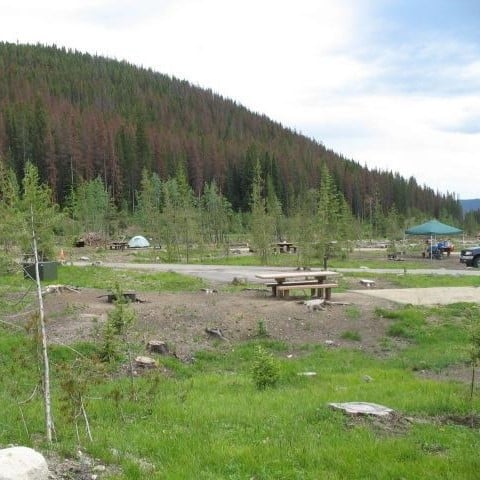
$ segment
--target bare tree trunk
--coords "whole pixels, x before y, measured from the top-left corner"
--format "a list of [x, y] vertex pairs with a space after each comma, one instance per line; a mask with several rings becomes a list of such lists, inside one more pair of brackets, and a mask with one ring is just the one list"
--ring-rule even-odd
[[474, 392], [475, 384], [476, 363], [476, 360], [473, 360], [472, 365], [471, 386], [470, 384], [470, 399], [472, 402]]
[[45, 411], [45, 419], [47, 442], [52, 443], [53, 421], [51, 411], [50, 378], [49, 363], [47, 347], [47, 340], [45, 324], [45, 316], [39, 271], [39, 263], [37, 242], [34, 224], [34, 217], [33, 206], [31, 206], [32, 237], [35, 263], [35, 271], [38, 301], [39, 305], [39, 320], [42, 346], [43, 368], [44, 405]]

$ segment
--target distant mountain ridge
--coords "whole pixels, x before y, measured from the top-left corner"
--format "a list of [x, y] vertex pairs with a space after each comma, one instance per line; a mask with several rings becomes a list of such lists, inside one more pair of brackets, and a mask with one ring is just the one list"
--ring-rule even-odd
[[465, 214], [471, 211], [480, 210], [480, 199], [468, 199], [464, 200], [460, 200], [460, 203], [462, 207], [463, 211], [464, 215]]
[[41, 178], [51, 186], [59, 203], [63, 204], [71, 190], [82, 181], [100, 177], [118, 205], [127, 204], [133, 209], [144, 169], [158, 174], [162, 180], [184, 171], [196, 195], [200, 194], [206, 184], [214, 180], [236, 211], [248, 211], [255, 163], [260, 163], [263, 178], [273, 189], [286, 213], [296, 198], [319, 185], [323, 166], [327, 167], [337, 187], [343, 194], [353, 214], [360, 219], [371, 218], [379, 208], [385, 214], [394, 207], [399, 214], [409, 216], [421, 213], [429, 217], [450, 216], [459, 220], [463, 217], [461, 207], [454, 194], [437, 192], [425, 185], [419, 185], [414, 177], [407, 179], [394, 172], [369, 169], [326, 148], [322, 143], [306, 137], [209, 90], [202, 89], [166, 75], [126, 63], [55, 47], [0, 43], [0, 156], [21, 178], [26, 160], [31, 160], [38, 166]]

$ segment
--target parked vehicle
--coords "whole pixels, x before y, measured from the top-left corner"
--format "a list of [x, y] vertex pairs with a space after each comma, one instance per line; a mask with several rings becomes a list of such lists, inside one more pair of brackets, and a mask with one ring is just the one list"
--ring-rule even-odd
[[472, 266], [476, 268], [480, 268], [480, 246], [474, 246], [466, 249], [462, 249], [460, 253], [460, 263], [464, 263], [468, 266]]

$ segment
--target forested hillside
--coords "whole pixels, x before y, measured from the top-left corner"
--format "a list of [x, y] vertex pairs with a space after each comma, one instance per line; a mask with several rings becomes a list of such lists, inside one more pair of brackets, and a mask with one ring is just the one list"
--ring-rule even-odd
[[454, 219], [462, 219], [461, 206], [453, 194], [435, 192], [430, 188], [418, 185], [414, 178], [406, 179], [395, 173], [367, 169], [354, 161], [342, 158], [321, 144], [305, 137], [212, 92], [155, 72], [120, 62], [54, 47], [30, 46], [0, 43], [0, 157], [22, 177], [26, 162], [30, 160], [38, 167], [42, 181], [48, 182], [61, 205], [69, 193], [83, 181], [100, 177], [118, 205], [134, 206], [144, 168], [166, 180], [183, 168], [195, 193], [200, 195], [206, 182], [214, 180], [235, 210], [248, 211], [255, 163], [260, 162], [264, 178], [268, 178], [286, 214], [294, 197], [309, 187], [318, 187], [323, 164], [327, 167], [338, 189], [342, 192], [355, 217], [362, 219], [371, 216], [374, 207], [387, 212], [394, 206], [401, 215], [447, 216]]
[[460, 201], [463, 211], [464, 214], [468, 213], [468, 212], [480, 210], [480, 199], [468, 199], [466, 200], [460, 200]]

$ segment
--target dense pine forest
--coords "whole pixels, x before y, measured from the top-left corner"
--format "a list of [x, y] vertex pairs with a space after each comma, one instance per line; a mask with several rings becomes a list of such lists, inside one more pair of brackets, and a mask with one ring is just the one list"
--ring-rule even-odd
[[54, 47], [20, 45], [0, 43], [0, 158], [22, 178], [26, 163], [30, 161], [37, 166], [42, 181], [50, 186], [57, 202], [64, 205], [71, 191], [85, 181], [100, 178], [107, 187], [116, 205], [134, 210], [144, 170], [153, 173], [165, 181], [183, 171], [195, 195], [201, 195], [206, 185], [214, 181], [235, 211], [249, 211], [255, 163], [260, 163], [262, 175], [279, 200], [283, 212], [288, 215], [295, 198], [309, 189], [319, 187], [325, 166], [354, 217], [360, 220], [371, 218], [375, 209], [381, 209], [385, 215], [393, 208], [404, 217], [441, 217], [462, 221], [461, 207], [454, 194], [436, 192], [427, 186], [418, 185], [414, 178], [405, 179], [395, 172], [371, 170], [339, 155], [322, 145], [240, 105], [215, 93], [153, 71], [117, 61]]

